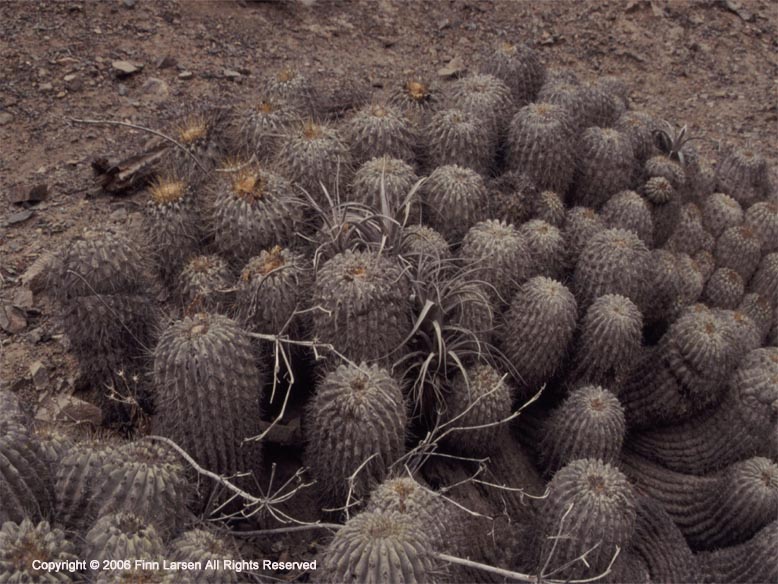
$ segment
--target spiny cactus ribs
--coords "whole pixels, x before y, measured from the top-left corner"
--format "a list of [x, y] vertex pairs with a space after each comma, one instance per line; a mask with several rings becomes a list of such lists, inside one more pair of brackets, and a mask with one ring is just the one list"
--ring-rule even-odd
[[[542, 581], [717, 582], [778, 581], [778, 202], [766, 160], [752, 147], [723, 149], [716, 164], [691, 145], [697, 136], [633, 107], [625, 82], [547, 66], [535, 48], [509, 40], [491, 47], [454, 80], [437, 83], [408, 69], [370, 96], [346, 79], [328, 96], [308, 67], [272, 71], [257, 93], [232, 107], [183, 106], [164, 131], [172, 138], [145, 190], [142, 218], [123, 227], [90, 228], [60, 247], [47, 273], [48, 291], [60, 309], [62, 342], [79, 361], [79, 395], [104, 413], [99, 429], [48, 419], [50, 397], [0, 390], [0, 582], [41, 581], [30, 560], [66, 561], [77, 551], [98, 559], [196, 562], [255, 556], [280, 523], [339, 522], [318, 546], [300, 545], [319, 561], [319, 573], [271, 576], [331, 582], [489, 581], [488, 572], [443, 561], [448, 554], [502, 567], [498, 582], [516, 571]], [[60, 572], [59, 580], [173, 582], [171, 574], [148, 567], [114, 574]], [[244, 574], [193, 566], [176, 577], [199, 582], [242, 582]], [[311, 532], [294, 527], [285, 537], [311, 542]], [[344, 93], [352, 99], [345, 109], [331, 106]]]

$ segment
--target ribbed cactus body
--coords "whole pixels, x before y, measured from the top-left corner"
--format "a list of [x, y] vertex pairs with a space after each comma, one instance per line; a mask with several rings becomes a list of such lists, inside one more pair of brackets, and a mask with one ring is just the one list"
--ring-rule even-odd
[[430, 175], [422, 187], [422, 194], [425, 211], [425, 222], [443, 235], [452, 244], [458, 244], [470, 228], [485, 218], [485, 207], [487, 203], [486, 187], [481, 176], [471, 169], [455, 165], [438, 167]]
[[587, 207], [573, 207], [566, 213], [564, 225], [562, 230], [563, 236], [567, 246], [567, 261], [569, 265], [574, 266], [578, 261], [580, 255], [594, 235], [607, 229], [604, 219], [598, 213], [592, 209]]
[[741, 206], [737, 201], [728, 195], [723, 193], [714, 193], [706, 198], [702, 204], [703, 222], [706, 229], [715, 237], [719, 237], [727, 228], [739, 225], [744, 221], [744, 214]]
[[505, 221], [517, 227], [535, 216], [539, 193], [532, 179], [524, 173], [513, 171], [509, 171], [488, 182], [488, 217]]
[[770, 302], [773, 307], [778, 306], [778, 252], [772, 252], [763, 256], [757, 269], [748, 285], [748, 291], [760, 294], [765, 299]]
[[559, 195], [552, 191], [546, 190], [538, 193], [533, 206], [533, 214], [534, 218], [544, 221], [556, 227], [560, 228], [564, 225], [566, 213], [566, 208], [564, 203]]
[[354, 517], [341, 528], [323, 553], [321, 581], [329, 583], [358, 582], [369, 584], [380, 584], [386, 582], [401, 582], [412, 584], [430, 581], [436, 568], [432, 548], [423, 528], [416, 519], [397, 512], [364, 512]]
[[748, 541], [738, 545], [698, 554], [696, 557], [703, 574], [702, 582], [709, 584], [728, 582], [742, 584], [754, 582], [773, 582], [778, 580], [778, 556], [774, 553], [778, 545], [778, 521], [773, 521]]
[[545, 81], [546, 71], [536, 52], [531, 48], [522, 44], [513, 44], [509, 42], [501, 42], [484, 60], [481, 67], [483, 71], [500, 79], [509, 87], [514, 101], [517, 105], [522, 106], [535, 100], [538, 92]]
[[762, 250], [765, 252], [772, 252], [778, 250], [778, 201], [771, 200], [758, 202], [749, 207], [745, 214], [745, 224], [755, 232], [762, 242]]
[[204, 178], [204, 171], [211, 171], [224, 156], [227, 143], [226, 134], [228, 121], [223, 109], [206, 106], [186, 106], [166, 134], [176, 140], [181, 147], [168, 147], [160, 164], [162, 174], [174, 174], [187, 180], [198, 182]]
[[[394, 217], [405, 202], [419, 179], [411, 165], [401, 159], [383, 156], [369, 159], [355, 173], [352, 185], [352, 196], [355, 201], [369, 206], [377, 212]], [[418, 222], [419, 214], [419, 197], [418, 193], [408, 201], [411, 205], [410, 223]], [[382, 203], [382, 196], [386, 201], [388, 207], [385, 212]]]
[[700, 274], [704, 284], [711, 277], [716, 268], [715, 259], [711, 251], [707, 250], [701, 250], [691, 256], [691, 258], [696, 269]]
[[154, 353], [154, 379], [157, 411], [153, 421], [155, 433], [168, 437], [184, 449], [200, 464], [213, 472], [229, 475], [239, 472], [251, 473], [259, 468], [259, 447], [257, 443], [243, 440], [260, 435], [260, 403], [264, 375], [257, 365], [250, 340], [233, 320], [218, 314], [199, 313], [173, 323], [163, 332]]
[[[556, 473], [548, 486], [550, 495], [541, 505], [535, 553], [541, 567], [551, 554], [549, 566], [564, 567], [569, 562], [574, 562], [557, 573], [560, 578], [585, 578], [601, 574], [607, 567], [616, 551], [616, 547], [625, 548], [634, 534], [636, 522], [636, 500], [632, 488], [627, 479], [616, 467], [598, 460], [584, 459], [572, 462]], [[573, 561], [593, 546], [598, 546], [586, 557], [587, 563]], [[557, 538], [560, 534], [568, 537]]]
[[508, 418], [511, 413], [513, 394], [511, 387], [501, 373], [489, 365], [477, 365], [466, 370], [467, 377], [460, 371], [452, 383], [450, 392], [446, 399], [446, 407], [442, 421], [449, 424], [448, 428], [455, 429], [446, 436], [446, 442], [451, 448], [468, 456], [487, 456], [495, 450], [497, 438], [503, 427], [498, 423]]
[[87, 441], [76, 443], [66, 451], [58, 466], [55, 481], [56, 503], [56, 516], [60, 524], [70, 529], [79, 530], [87, 528], [94, 517], [92, 500], [99, 494], [97, 488], [105, 479], [105, 463], [116, 456], [115, 448], [111, 443], [102, 441]]
[[629, 477], [670, 515], [693, 550], [706, 550], [739, 544], [750, 538], [760, 529], [778, 518], [778, 466], [768, 459], [756, 457], [737, 462], [719, 472], [701, 476], [685, 474], [666, 469], [639, 456], [631, 454], [624, 457], [622, 467]]
[[577, 300], [580, 306], [585, 309], [598, 297], [607, 294], [617, 294], [627, 297], [639, 307], [644, 306], [647, 294], [646, 287], [650, 278], [650, 254], [646, 246], [633, 232], [620, 229], [608, 229], [594, 235], [583, 250], [575, 267], [573, 282]]
[[743, 279], [739, 273], [729, 268], [717, 268], [708, 280], [704, 288], [702, 299], [708, 306], [726, 309], [733, 309], [737, 307], [743, 298], [745, 290]]
[[686, 174], [683, 167], [677, 162], [663, 155], [657, 155], [648, 159], [644, 165], [644, 172], [646, 180], [656, 177], [661, 177], [667, 180], [678, 194], [684, 192], [687, 180]]
[[732, 197], [746, 209], [754, 203], [768, 198], [771, 190], [768, 166], [765, 159], [756, 151], [750, 148], [744, 150], [730, 149], [721, 160], [716, 170], [716, 179], [718, 188]]
[[647, 160], [655, 151], [655, 147], [653, 133], [656, 123], [653, 117], [645, 111], [637, 110], [630, 110], [621, 114], [613, 127], [627, 137], [632, 147], [636, 160], [640, 162]]
[[736, 332], [731, 322], [701, 305], [695, 305], [685, 311], [663, 336], [657, 347], [645, 353], [620, 395], [630, 426], [638, 428], [687, 420], [722, 400], [726, 379], [742, 354], [742, 348], [738, 345]]
[[705, 474], [725, 467], [747, 456], [762, 455], [769, 451], [769, 442], [776, 429], [775, 409], [778, 398], [778, 385], [775, 381], [778, 370], [778, 349], [770, 347], [753, 350], [741, 360], [740, 365], [729, 381], [725, 398], [715, 410], [676, 426], [646, 430], [631, 438], [630, 447], [634, 452], [670, 469], [689, 474]]
[[264, 93], [272, 99], [288, 104], [303, 115], [308, 116], [315, 116], [319, 109], [320, 101], [318, 91], [310, 79], [301, 71], [290, 68], [284, 68], [268, 78], [265, 84]]
[[249, 261], [243, 269], [236, 286], [236, 307], [240, 320], [248, 329], [262, 333], [273, 334], [284, 333], [300, 334], [307, 321], [303, 316], [295, 313], [307, 307], [307, 299], [310, 292], [311, 272], [309, 265], [304, 256], [290, 249], [276, 246], [269, 250], [264, 250]]
[[652, 582], [663, 584], [673, 584], [677, 582], [697, 582], [700, 578], [697, 562], [682, 533], [675, 524], [672, 518], [656, 500], [646, 495], [638, 497], [636, 529], [630, 544], [630, 549], [645, 561]]
[[419, 139], [415, 134], [409, 121], [399, 109], [390, 105], [378, 104], [372, 104], [366, 106], [355, 113], [346, 124], [345, 131], [345, 139], [350, 148], [353, 163], [358, 166], [373, 158], [386, 157], [397, 159], [414, 164]]
[[457, 80], [451, 88], [449, 100], [454, 108], [469, 112], [491, 125], [492, 136], [499, 137], [503, 133], [513, 114], [514, 104], [510, 89], [503, 81], [492, 75], [486, 74], [472, 74]]
[[572, 461], [586, 458], [597, 459], [614, 464], [619, 458], [626, 431], [624, 412], [617, 398], [608, 390], [596, 385], [587, 385], [574, 390], [563, 403], [554, 410], [544, 424], [540, 447], [541, 459], [547, 474], [551, 475]]
[[218, 181], [211, 211], [211, 225], [214, 235], [214, 244], [220, 255], [237, 265], [243, 265], [249, 258], [274, 245], [287, 245], [293, 240], [295, 233], [301, 226], [303, 214], [301, 203], [291, 183], [280, 175], [254, 166], [250, 166], [233, 173], [227, 174]]
[[54, 493], [52, 489], [52, 482], [47, 462], [42, 451], [34, 440], [29, 431], [20, 421], [20, 415], [11, 410], [0, 411], [0, 491], [4, 494], [0, 500], [0, 525], [6, 521], [20, 522], [26, 518], [42, 519], [50, 516], [54, 503]]
[[60, 570], [44, 570], [33, 566], [34, 561], [45, 562], [75, 562], [78, 558], [75, 547], [66, 537], [62, 530], [51, 527], [48, 522], [34, 523], [28, 519], [18, 522], [6, 521], [0, 529], [0, 581], [24, 584], [33, 584], [64, 583], [76, 581], [78, 574], [64, 567]]
[[405, 476], [400, 478], [389, 479], [383, 482], [372, 491], [365, 512], [401, 513], [418, 522], [419, 526], [427, 533], [432, 548], [439, 551], [447, 550], [454, 553], [462, 547], [464, 533], [460, 533], [462, 527], [457, 522], [457, 509], [437, 493], [410, 477]]
[[114, 455], [106, 457], [100, 479], [96, 484], [92, 504], [97, 516], [113, 513], [132, 513], [146, 523], [155, 525], [160, 534], [176, 531], [187, 517], [186, 507], [191, 493], [184, 466], [179, 456], [165, 445], [157, 442], [142, 440], [117, 447]]
[[499, 304], [507, 304], [512, 299], [513, 294], [528, 276], [532, 263], [532, 256], [525, 240], [512, 225], [496, 220], [488, 220], [477, 223], [465, 235], [459, 255], [467, 265], [472, 265], [473, 278], [490, 284], [489, 292], [494, 292], [495, 300], [500, 299]]
[[704, 283], [703, 275], [694, 262], [687, 254], [678, 254], [662, 249], [651, 250], [651, 273], [649, 286], [651, 291], [646, 308], [643, 313], [647, 322], [671, 322], [675, 320], [685, 307], [695, 302], [703, 291]]
[[446, 109], [439, 111], [432, 116], [426, 129], [426, 161], [430, 169], [448, 165], [456, 165], [470, 169], [484, 176], [490, 174], [497, 145], [496, 129], [488, 120], [475, 113], [461, 109]]
[[718, 266], [733, 269], [741, 275], [744, 281], [748, 281], [759, 266], [762, 255], [762, 242], [758, 233], [748, 225], [727, 228], [717, 240], [715, 250], [715, 258]]
[[[146, 560], [155, 561], [163, 557], [165, 551], [162, 539], [156, 529], [142, 517], [130, 512], [103, 514], [93, 525], [85, 536], [85, 554], [91, 559], [97, 560], [101, 566], [104, 561], [117, 560]], [[100, 572], [94, 569], [94, 573]]]
[[389, 103], [398, 108], [411, 120], [417, 129], [423, 126], [431, 114], [438, 110], [441, 104], [441, 97], [439, 88], [429, 80], [421, 77], [410, 77], [395, 85], [390, 92]]
[[753, 322], [758, 333], [758, 346], [762, 346], [768, 335], [773, 323], [773, 317], [772, 304], [759, 294], [755, 293], [747, 293], [743, 298], [737, 308], [736, 313], [745, 316]]
[[518, 230], [518, 234], [526, 243], [529, 253], [530, 261], [525, 273], [526, 277], [544, 276], [557, 279], [561, 278], [567, 266], [567, 252], [563, 233], [559, 228], [539, 219], [533, 219], [523, 224]]
[[503, 351], [520, 376], [518, 382], [533, 393], [552, 375], [559, 369], [566, 354], [576, 326], [577, 312], [577, 304], [571, 292], [560, 282], [544, 277], [535, 277], [524, 284], [516, 294], [510, 308], [505, 317], [502, 344]]
[[188, 261], [179, 275], [178, 280], [178, 285], [182, 302], [185, 307], [191, 307], [201, 310], [220, 312], [226, 311], [231, 302], [231, 295], [229, 291], [233, 282], [232, 273], [226, 261], [217, 255], [198, 255]]
[[316, 123], [308, 122], [292, 129], [282, 143], [277, 158], [278, 165], [284, 176], [303, 189], [316, 201], [326, 204], [327, 198], [322, 189], [322, 185], [333, 199], [338, 192], [343, 192], [351, 180], [352, 162], [349, 148], [334, 128]]
[[344, 505], [349, 491], [349, 479], [364, 464], [353, 479], [352, 502], [365, 498], [373, 486], [385, 478], [388, 468], [403, 452], [407, 417], [402, 393], [398, 384], [385, 369], [363, 364], [358, 367], [343, 364], [325, 376], [319, 383], [315, 395], [307, 407], [306, 420], [306, 464], [319, 483], [321, 496], [339, 506]]
[[250, 158], [254, 156], [262, 163], [268, 163], [274, 159], [285, 134], [290, 130], [303, 114], [292, 104], [284, 100], [265, 96], [242, 112], [237, 119], [233, 121], [233, 141], [237, 143], [237, 151], [243, 156]]
[[561, 194], [566, 193], [573, 180], [575, 165], [574, 136], [575, 128], [568, 112], [564, 107], [547, 103], [533, 103], [519, 110], [511, 122], [508, 135], [508, 164], [510, 168], [527, 174], [535, 183], [538, 188], [551, 190]]
[[183, 533], [170, 544], [168, 553], [170, 561], [181, 562], [199, 562], [203, 568], [199, 570], [188, 570], [181, 572], [194, 581], [212, 584], [218, 584], [222, 583], [231, 584], [239, 581], [239, 576], [234, 570], [220, 569], [205, 569], [207, 562], [211, 561], [215, 565], [223, 565], [223, 560], [234, 560], [240, 557], [235, 544], [228, 536], [224, 537], [203, 529], [193, 529]]
[[574, 201], [579, 205], [592, 207], [597, 209], [606, 203], [611, 196], [629, 188], [634, 172], [635, 158], [629, 138], [612, 128], [589, 127], [581, 135], [577, 151]]
[[412, 225], [407, 227], [403, 231], [403, 237], [401, 247], [401, 255], [408, 257], [413, 257], [426, 256], [445, 260], [451, 258], [451, 252], [449, 244], [439, 232], [427, 226], [421, 225]]
[[386, 254], [378, 255], [371, 252], [358, 252], [346, 251], [327, 261], [318, 271], [314, 285], [312, 305], [322, 308], [312, 313], [313, 331], [320, 342], [333, 344], [334, 348], [356, 361], [384, 359], [388, 362], [398, 357], [398, 353], [393, 353], [412, 330], [409, 283], [398, 260]]
[[189, 257], [196, 254], [203, 238], [200, 206], [193, 188], [182, 178], [171, 176], [161, 178], [149, 187], [150, 197], [145, 209], [145, 236], [152, 251], [156, 268], [166, 282], [170, 283]]
[[670, 236], [664, 244], [665, 248], [678, 253], [684, 253], [692, 255], [702, 249], [713, 250], [716, 240], [704, 229], [702, 214], [698, 206], [692, 202], [683, 206], [679, 213], [677, 222]]
[[634, 232], [647, 247], [653, 247], [654, 235], [653, 217], [650, 206], [640, 195], [633, 191], [622, 191], [612, 196], [604, 205], [602, 209], [602, 217], [609, 228], [618, 228]]
[[636, 362], [640, 354], [642, 339], [643, 319], [639, 309], [632, 301], [623, 296], [609, 294], [597, 298], [587, 310], [580, 325], [580, 334], [575, 347], [575, 364], [571, 378], [576, 382], [586, 381], [604, 386], [617, 394]]

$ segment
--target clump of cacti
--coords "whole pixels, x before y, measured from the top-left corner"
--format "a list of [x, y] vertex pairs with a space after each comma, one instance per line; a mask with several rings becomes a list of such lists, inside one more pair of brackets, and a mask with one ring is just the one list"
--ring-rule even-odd
[[748, 281], [756, 270], [761, 260], [762, 254], [762, 240], [759, 234], [749, 225], [728, 227], [719, 237], [716, 243], [715, 254], [716, 263], [720, 267], [729, 268], [739, 273], [744, 281]]
[[714, 193], [706, 198], [702, 205], [703, 221], [705, 228], [715, 237], [720, 236], [722, 232], [728, 228], [739, 225], [743, 222], [744, 216], [743, 210], [738, 202], [727, 194], [721, 193]]
[[578, 205], [600, 208], [613, 195], [629, 188], [634, 172], [635, 156], [628, 138], [615, 129], [609, 128], [590, 127], [584, 131], [579, 141], [577, 156], [574, 199]]
[[[216, 472], [231, 475], [238, 472], [251, 474], [259, 471], [260, 453], [259, 443], [246, 440], [260, 435], [260, 406], [264, 377], [264, 373], [257, 363], [251, 341], [244, 331], [230, 318], [218, 314], [199, 313], [171, 323], [162, 333], [154, 354], [154, 381], [156, 413], [154, 420], [155, 432], [173, 440], [201, 464]], [[190, 424], [196, 424], [202, 431], [190, 432]]]
[[489, 123], [477, 114], [467, 110], [452, 108], [439, 111], [432, 116], [426, 129], [427, 141], [425, 159], [431, 169], [442, 166], [455, 165], [470, 169], [482, 175], [488, 175], [494, 158], [497, 142], [494, 125]]
[[718, 188], [732, 197], [744, 207], [748, 208], [754, 203], [769, 198], [771, 187], [768, 167], [764, 158], [753, 148], [729, 150], [719, 164], [716, 170], [716, 180]]
[[[41, 582], [50, 583], [76, 581], [78, 577], [76, 562], [77, 558], [75, 545], [66, 539], [65, 533], [60, 529], [54, 528], [46, 521], [35, 523], [28, 519], [17, 522], [5, 521], [0, 528], [0, 578], [8, 582]], [[56, 570], [49, 569], [49, 562], [62, 562], [61, 567]]]
[[534, 50], [526, 45], [507, 42], [502, 42], [495, 47], [483, 61], [482, 66], [483, 71], [500, 79], [508, 86], [512, 94], [513, 99], [517, 106], [522, 106], [530, 102], [534, 101], [545, 80], [546, 74], [545, 67]]
[[622, 191], [612, 196], [602, 208], [602, 217], [609, 228], [618, 228], [634, 232], [647, 247], [653, 247], [654, 235], [654, 229], [653, 218], [649, 204], [640, 195], [633, 191]]
[[322, 379], [307, 409], [306, 420], [308, 435], [305, 458], [312, 474], [318, 480], [322, 496], [339, 507], [353, 504], [365, 498], [373, 486], [384, 479], [391, 464], [403, 454], [407, 417], [404, 399], [399, 385], [384, 368], [362, 364], [358, 366], [341, 365]]
[[85, 536], [85, 552], [89, 558], [97, 560], [102, 567], [104, 561], [117, 560], [156, 560], [164, 555], [164, 545], [162, 539], [153, 525], [149, 524], [148, 520], [131, 512], [121, 512], [102, 515], [93, 525]]
[[510, 119], [513, 113], [514, 103], [511, 97], [511, 91], [505, 83], [493, 75], [485, 74], [473, 74], [454, 82], [449, 99], [454, 107], [473, 114], [477, 117], [488, 122], [491, 127], [492, 135], [499, 138]]

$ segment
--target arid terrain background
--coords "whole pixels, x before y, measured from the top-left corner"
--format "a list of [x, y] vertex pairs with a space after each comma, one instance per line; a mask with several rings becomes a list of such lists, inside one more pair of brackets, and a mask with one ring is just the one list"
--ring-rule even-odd
[[[97, 195], [90, 162], [99, 157], [117, 158], [137, 151], [149, 136], [128, 128], [77, 124], [70, 118], [107, 119], [160, 128], [175, 115], [176, 108], [196, 100], [238, 105], [255, 99], [265, 76], [287, 65], [302, 70], [324, 87], [344, 95], [370, 88], [378, 95], [411, 71], [423, 71], [447, 83], [445, 75], [475, 69], [480, 56], [502, 38], [525, 42], [537, 48], [548, 66], [571, 68], [582, 76], [617, 75], [630, 85], [632, 108], [645, 109], [677, 125], [687, 124], [705, 158], [714, 163], [720, 144], [754, 144], [772, 164], [775, 178], [778, 158], [778, 2], [770, 0], [636, 0], [587, 2], [454, 0], [407, 2], [388, 0], [254, 2], [233, 0], [125, 0], [42, 2], [8, 0], [0, 3], [0, 338], [0, 383], [25, 397], [27, 405], [45, 417], [66, 404], [77, 383], [78, 368], [68, 351], [53, 305], [39, 287], [42, 275], [36, 273], [35, 261], [87, 227], [108, 222], [136, 222], [147, 195], [143, 191], [130, 196]], [[90, 411], [81, 409], [79, 415], [88, 420]]]

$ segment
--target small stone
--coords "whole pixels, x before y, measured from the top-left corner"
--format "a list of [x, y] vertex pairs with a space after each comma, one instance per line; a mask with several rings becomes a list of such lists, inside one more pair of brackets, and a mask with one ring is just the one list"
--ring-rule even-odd
[[34, 385], [37, 390], [41, 391], [47, 388], [49, 381], [48, 371], [41, 361], [35, 361], [30, 367], [30, 375]]
[[53, 87], [52, 83], [48, 82], [40, 84], [39, 85], [39, 90], [43, 92], [48, 92], [53, 91]]
[[102, 421], [102, 414], [101, 409], [93, 404], [64, 393], [58, 393], [60, 394], [48, 396], [36, 413], [35, 418], [40, 421], [46, 422], [65, 421], [69, 423], [82, 424], [90, 424], [96, 427], [100, 425]]
[[166, 81], [153, 77], [149, 77], [144, 83], [141, 88], [144, 94], [162, 99], [166, 98], [169, 94], [169, 87]]
[[136, 0], [123, 0], [123, 5], [127, 8], [131, 9], [135, 7], [136, 3]]
[[446, 78], [456, 77], [464, 73], [467, 69], [461, 57], [457, 56], [450, 60], [448, 64], [442, 68], [438, 70], [438, 76]]
[[121, 96], [126, 96], [128, 93], [128, 89], [126, 85], [122, 83], [121, 83], [119, 84], [118, 85], [118, 94]]
[[142, 63], [137, 65], [128, 61], [121, 60], [117, 60], [112, 62], [112, 67], [115, 71], [118, 76], [129, 76], [139, 72], [143, 67]]
[[186, 80], [190, 79], [193, 77], [193, 73], [190, 71], [182, 71], [178, 76], [179, 79]]
[[37, 203], [45, 200], [48, 196], [48, 188], [45, 182], [34, 186], [28, 190], [22, 187], [18, 187], [11, 192], [10, 196], [10, 200], [13, 204], [32, 203]]
[[222, 73], [225, 78], [236, 81], [241, 79], [241, 77], [242, 77], [240, 73], [236, 71], [228, 69], [224, 69]]
[[51, 252], [45, 252], [34, 261], [21, 276], [21, 280], [22, 284], [29, 288], [34, 293], [40, 293], [46, 286], [47, 275], [50, 270], [54, 256]]
[[22, 223], [26, 221], [32, 217], [34, 213], [28, 209], [26, 210], [20, 211], [9, 216], [7, 220], [7, 225], [14, 225]]
[[451, 21], [447, 18], [445, 18], [440, 21], [439, 21], [437, 26], [438, 30], [443, 30], [451, 27]]
[[14, 117], [10, 112], [0, 112], [0, 126], [3, 126], [8, 124], [13, 121]]
[[42, 327], [36, 327], [24, 335], [24, 339], [31, 344], [37, 344], [41, 342], [46, 334]]
[[127, 219], [128, 215], [128, 211], [124, 208], [119, 208], [112, 212], [109, 217], [109, 221], [116, 223], [122, 223]]
[[60, 99], [64, 98], [67, 94], [67, 92], [63, 91], [61, 91], [57, 93], [56, 97], [59, 99]]
[[68, 74], [63, 79], [65, 83], [66, 87], [69, 91], [77, 91], [83, 88], [83, 82], [78, 75], [74, 74]]
[[0, 328], [1, 328], [8, 333], [15, 334], [23, 331], [27, 327], [27, 322], [24, 311], [11, 305], [6, 305], [0, 309]]
[[166, 55], [160, 59], [157, 63], [157, 67], [160, 69], [164, 69], [173, 67], [177, 64], [177, 60], [172, 55]]
[[34, 304], [34, 296], [32, 290], [22, 287], [17, 290], [14, 295], [13, 300], [13, 305], [18, 308], [24, 310], [33, 308]]

